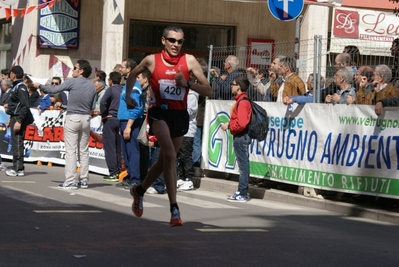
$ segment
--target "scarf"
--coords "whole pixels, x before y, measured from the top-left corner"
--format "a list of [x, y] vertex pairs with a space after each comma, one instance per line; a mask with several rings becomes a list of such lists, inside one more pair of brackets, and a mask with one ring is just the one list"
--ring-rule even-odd
[[180, 59], [183, 54], [181, 53], [178, 54], [178, 55], [174, 57], [170, 57], [165, 51], [166, 50], [162, 50], [162, 52], [161, 53], [163, 58], [168, 64], [175, 65], [179, 62]]

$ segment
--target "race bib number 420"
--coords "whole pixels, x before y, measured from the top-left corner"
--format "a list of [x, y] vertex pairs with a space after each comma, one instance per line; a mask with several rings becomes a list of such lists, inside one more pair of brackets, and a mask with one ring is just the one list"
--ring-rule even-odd
[[173, 80], [161, 80], [159, 81], [160, 87], [160, 94], [161, 98], [171, 100], [182, 101], [184, 98], [186, 88], [184, 87], [180, 87], [176, 86], [176, 82]]

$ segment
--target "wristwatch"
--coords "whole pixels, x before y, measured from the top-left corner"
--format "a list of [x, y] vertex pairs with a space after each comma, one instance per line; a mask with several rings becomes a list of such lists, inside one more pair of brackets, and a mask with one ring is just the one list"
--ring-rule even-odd
[[192, 81], [188, 80], [190, 81], [187, 81], [187, 88], [191, 88], [192, 84]]

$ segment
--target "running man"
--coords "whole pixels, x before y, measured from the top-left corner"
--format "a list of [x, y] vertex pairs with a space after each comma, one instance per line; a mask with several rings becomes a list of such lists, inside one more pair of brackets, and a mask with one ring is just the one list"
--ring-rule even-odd
[[[196, 58], [192, 55], [181, 53], [181, 49], [184, 41], [184, 34], [182, 29], [177, 26], [170, 26], [165, 28], [161, 40], [164, 47], [161, 53], [150, 55], [144, 58], [138, 66], [134, 68], [127, 81], [127, 90], [132, 90], [138, 75], [147, 69], [152, 73], [151, 80], [152, 93], [155, 104], [148, 111], [148, 120], [150, 127], [150, 132], [155, 135], [161, 148], [159, 157], [156, 163], [150, 168], [146, 177], [141, 185], [136, 185], [131, 188], [130, 192], [133, 197], [132, 211], [137, 217], [141, 217], [143, 213], [143, 196], [146, 191], [163, 172], [164, 177], [170, 204], [171, 218], [170, 223], [171, 227], [183, 225], [176, 199], [176, 171], [175, 167], [176, 155], [181, 145], [183, 137], [188, 132], [189, 120], [189, 116], [187, 112], [187, 96], [190, 88], [195, 91], [204, 96], [211, 96], [212, 90]], [[198, 84], [191, 83], [189, 73], [191, 72], [197, 78]], [[128, 106], [135, 107], [134, 100], [126, 98]], [[130, 97], [130, 91], [125, 94]]]

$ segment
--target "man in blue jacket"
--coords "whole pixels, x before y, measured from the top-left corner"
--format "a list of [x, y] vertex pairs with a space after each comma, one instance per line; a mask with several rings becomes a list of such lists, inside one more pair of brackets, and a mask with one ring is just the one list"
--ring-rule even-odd
[[[134, 101], [134, 106], [128, 106], [126, 100], [126, 85], [123, 86], [120, 97], [119, 109], [118, 110], [117, 117], [120, 122], [120, 130], [122, 137], [122, 150], [124, 162], [126, 166], [128, 174], [120, 184], [119, 182], [116, 186], [125, 188], [126, 189], [130, 189], [135, 184], [141, 184], [140, 175], [140, 150], [137, 138], [142, 124], [143, 111], [142, 110], [142, 101], [141, 99], [142, 89], [138, 81], [136, 80], [130, 96]], [[120, 73], [127, 78], [130, 73], [137, 65], [137, 64], [133, 59], [124, 59], [120, 68]]]

